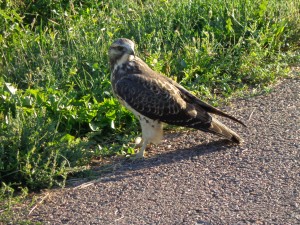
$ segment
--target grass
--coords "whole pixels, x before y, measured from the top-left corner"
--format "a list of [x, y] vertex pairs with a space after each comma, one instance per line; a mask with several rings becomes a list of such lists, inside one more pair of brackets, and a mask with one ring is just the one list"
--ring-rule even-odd
[[300, 11], [300, 1], [251, 0], [192, 0], [175, 1], [159, 0], [149, 1], [127, 0], [125, 5], [122, 0], [94, 1], [52, 1], [46, 0], [33, 2], [29, 1], [10, 0], [0, 2], [0, 94], [0, 160], [1, 200], [15, 192], [52, 187], [54, 185], [63, 186], [67, 177], [87, 168], [91, 159], [116, 154], [133, 154], [133, 146], [129, 144], [138, 133], [138, 124], [135, 118], [117, 102], [112, 95], [109, 80], [110, 74], [107, 56], [108, 45], [116, 38], [125, 37], [135, 40], [139, 55], [154, 69], [172, 78], [205, 100], [217, 105], [222, 97], [227, 99], [235, 94], [254, 88], [263, 90], [280, 78], [289, 76], [289, 65], [299, 65]]

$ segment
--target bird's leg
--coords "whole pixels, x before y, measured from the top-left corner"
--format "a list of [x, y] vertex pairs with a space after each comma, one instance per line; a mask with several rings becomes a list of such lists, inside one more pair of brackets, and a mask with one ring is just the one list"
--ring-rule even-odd
[[144, 154], [147, 147], [148, 141], [144, 140], [143, 140], [141, 149], [140, 150], [140, 151], [136, 153], [133, 157], [135, 159], [137, 159], [144, 158]]
[[141, 146], [140, 151], [135, 154], [134, 158], [144, 158], [145, 151], [147, 147], [148, 144], [152, 143], [156, 144], [159, 143], [162, 137], [163, 132], [162, 127], [163, 129], [162, 124], [160, 121], [156, 120], [152, 120], [148, 118], [139, 116], [142, 130], [142, 138], [139, 137], [135, 139], [136, 146]]

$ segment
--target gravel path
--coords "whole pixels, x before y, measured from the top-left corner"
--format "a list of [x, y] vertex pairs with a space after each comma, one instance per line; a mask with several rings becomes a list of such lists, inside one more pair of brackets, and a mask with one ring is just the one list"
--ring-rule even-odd
[[45, 224], [206, 224], [300, 224], [300, 145], [299, 141], [300, 125], [300, 79], [295, 79], [284, 80], [270, 94], [246, 99], [236, 100], [230, 107], [224, 108], [228, 112], [233, 111], [236, 117], [241, 119], [248, 124], [248, 129], [222, 120], [236, 130], [245, 140], [245, 144], [241, 146], [233, 146], [215, 136], [208, 135], [201, 132], [192, 130], [168, 134], [166, 139], [161, 145], [151, 148], [147, 159], [140, 161], [131, 162], [123, 160], [117, 162], [114, 172], [101, 176], [98, 180], [75, 187], [53, 192], [46, 198], [44, 202], [33, 210], [27, 219]]

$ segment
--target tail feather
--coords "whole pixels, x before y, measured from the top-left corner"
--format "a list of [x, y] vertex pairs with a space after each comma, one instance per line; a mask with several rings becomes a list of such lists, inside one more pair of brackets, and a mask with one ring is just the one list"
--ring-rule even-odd
[[211, 125], [208, 129], [210, 132], [226, 138], [227, 139], [234, 142], [238, 144], [241, 144], [243, 141], [243, 139], [237, 134], [232, 130], [226, 126], [216, 119], [212, 117]]

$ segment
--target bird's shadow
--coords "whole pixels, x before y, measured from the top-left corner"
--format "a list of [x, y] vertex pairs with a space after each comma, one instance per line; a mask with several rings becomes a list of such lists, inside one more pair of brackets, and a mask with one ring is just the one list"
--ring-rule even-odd
[[227, 150], [233, 147], [227, 140], [219, 140], [217, 141], [213, 141], [209, 143], [204, 143], [194, 146], [186, 148], [180, 148], [172, 151], [170, 150], [162, 152], [159, 154], [142, 159], [132, 160], [128, 158], [123, 157], [104, 165], [94, 166], [88, 173], [93, 175], [86, 178], [76, 184], [71, 184], [71, 186], [75, 187], [79, 185], [84, 185], [88, 179], [90, 182], [97, 183], [112, 182], [121, 180], [125, 178], [136, 176], [142, 176], [145, 169], [159, 166], [185, 160], [196, 160], [200, 157], [205, 155]]

